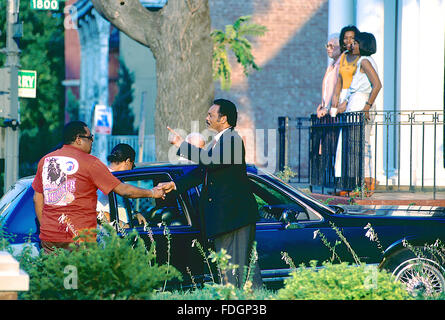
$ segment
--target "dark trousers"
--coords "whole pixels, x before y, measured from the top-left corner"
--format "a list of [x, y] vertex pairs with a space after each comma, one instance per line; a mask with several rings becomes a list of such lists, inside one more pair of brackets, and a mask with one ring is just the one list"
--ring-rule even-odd
[[72, 251], [72, 249], [70, 246], [71, 242], [51, 242], [41, 240], [41, 247], [44, 251], [45, 254], [53, 254], [55, 250], [60, 248], [68, 251]]
[[[239, 288], [242, 288], [245, 275], [244, 272], [245, 266], [249, 267], [252, 249], [255, 236], [256, 224], [251, 224], [214, 238], [214, 244], [216, 252], [218, 252], [222, 249], [226, 250], [227, 254], [231, 256], [230, 263], [235, 264], [239, 266], [234, 273], [230, 269], [223, 277], [223, 283], [225, 282], [224, 277], [226, 276], [228, 282]], [[258, 289], [262, 287], [262, 281], [258, 258], [253, 265], [254, 270], [245, 269], [249, 274], [249, 276], [252, 280], [252, 286], [254, 289]]]

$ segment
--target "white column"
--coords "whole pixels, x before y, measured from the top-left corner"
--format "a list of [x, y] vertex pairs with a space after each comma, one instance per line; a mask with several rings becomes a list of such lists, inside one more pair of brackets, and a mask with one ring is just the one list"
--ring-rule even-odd
[[[377, 52], [372, 57], [376, 63], [377, 67], [377, 72], [381, 81], [383, 86], [376, 99], [376, 110], [383, 110], [383, 99], [385, 86], [384, 81], [384, 51], [385, 53], [384, 39], [385, 15], [384, 0], [356, 0], [356, 27], [362, 32], [372, 33], [376, 39], [377, 45]], [[376, 137], [374, 129], [371, 138], [371, 144], [373, 168], [376, 166], [377, 170], [377, 179], [381, 184], [386, 181], [386, 175], [388, 174], [386, 171], [386, 152], [386, 139], [385, 139], [387, 132], [386, 128], [379, 126], [377, 132], [377, 144], [376, 141]], [[377, 122], [381, 117], [377, 117]], [[375, 152], [376, 145], [378, 150]], [[372, 176], [374, 177], [374, 172], [372, 172]]]
[[96, 86], [95, 78], [97, 70], [95, 69], [96, 63], [96, 51], [94, 47], [96, 31], [95, 24], [91, 16], [87, 15], [84, 17], [85, 23], [85, 42], [86, 64], [86, 72], [82, 75], [82, 79], [84, 80], [86, 88], [85, 91], [85, 102], [86, 122], [91, 129], [91, 116], [92, 108], [95, 102], [95, 84]]
[[[445, 0], [399, 0], [400, 38], [399, 52], [400, 58], [399, 89], [399, 102], [401, 110], [434, 110], [443, 111], [444, 83], [444, 58]], [[445, 185], [445, 173], [443, 167], [443, 126], [437, 126], [436, 139], [436, 145], [434, 145], [434, 134], [432, 126], [427, 126], [425, 131], [424, 168], [425, 185], [432, 185], [434, 164], [436, 164], [436, 185]], [[420, 186], [422, 175], [422, 127], [414, 126], [413, 135], [412, 180], [414, 185]], [[401, 156], [401, 180], [409, 183], [409, 174], [410, 158]], [[410, 149], [410, 132], [408, 127], [402, 130], [401, 141], [402, 154]], [[436, 149], [436, 161], [434, 162], [433, 156]]]
[[340, 33], [341, 29], [346, 26], [355, 24], [354, 5], [354, 0], [329, 0], [329, 15], [328, 30], [328, 34], [336, 33]]
[[[110, 23], [99, 15], [93, 8], [92, 13], [95, 32], [94, 42], [95, 54], [95, 62], [96, 60], [95, 69], [95, 99], [99, 105], [109, 106], [108, 96], [109, 96], [108, 84], [109, 46]], [[107, 163], [106, 159], [108, 154], [107, 145], [107, 135], [100, 133], [95, 133], [96, 141], [94, 148], [95, 148], [94, 153], [102, 162]]]
[[[340, 34], [342, 28], [349, 25], [355, 25], [354, 2], [353, 0], [329, 0], [329, 10], [328, 33], [326, 36], [326, 41], [329, 35], [336, 33]], [[333, 61], [327, 56], [327, 66]]]
[[87, 80], [86, 82], [87, 74], [87, 68], [88, 54], [86, 48], [87, 48], [86, 44], [87, 32], [88, 26], [87, 28], [86, 23], [83, 19], [79, 21], [79, 26], [78, 30], [80, 46], [81, 57], [80, 62], [80, 84], [79, 111], [78, 120], [88, 123], [88, 119], [89, 119], [88, 115], [87, 98]]
[[385, 52], [384, 43], [384, 0], [356, 0], [356, 25], [361, 32], [367, 32], [371, 33], [375, 36], [377, 43], [377, 52], [372, 57], [376, 62], [380, 79], [382, 83], [383, 87], [376, 100], [377, 110], [381, 110], [383, 105], [384, 85], [384, 50]]
[[99, 48], [98, 53], [98, 66], [97, 64], [98, 72], [98, 100], [99, 104], [108, 106], [109, 102], [108, 100], [109, 92], [108, 87], [109, 53], [109, 45], [110, 27], [110, 23], [97, 13], [97, 11], [93, 9], [92, 13], [95, 18], [96, 23], [97, 27], [98, 43]]

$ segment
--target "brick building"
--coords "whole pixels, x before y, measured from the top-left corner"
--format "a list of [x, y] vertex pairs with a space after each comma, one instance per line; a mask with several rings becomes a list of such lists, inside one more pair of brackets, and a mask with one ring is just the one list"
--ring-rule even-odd
[[[328, 28], [328, 0], [285, 0], [281, 1], [261, 0], [242, 1], [230, 0], [209, 0], [212, 29], [224, 29], [225, 25], [232, 24], [239, 16], [251, 15], [254, 22], [265, 26], [269, 29], [265, 36], [253, 39], [253, 53], [257, 64], [263, 70], [252, 72], [247, 78], [240, 67], [232, 57], [231, 62], [233, 67], [232, 87], [229, 92], [221, 91], [216, 83], [215, 97], [225, 97], [235, 102], [240, 111], [239, 128], [247, 142], [247, 160], [261, 165], [267, 156], [275, 165], [277, 119], [278, 115], [299, 116], [308, 116], [314, 110], [320, 99], [321, 83], [326, 64], [326, 54], [323, 46], [326, 40]], [[151, 93], [155, 92], [156, 84], [153, 79], [155, 68], [148, 82], [138, 71], [137, 58], [138, 54], [146, 61], [154, 58], [147, 53], [145, 48], [115, 30], [110, 26], [110, 35], [114, 35], [114, 41], [109, 41], [109, 64], [108, 68], [109, 82], [109, 96], [108, 104], [111, 105], [116, 91], [115, 85], [118, 55], [125, 61], [131, 71], [135, 72], [135, 95], [132, 106], [134, 111], [136, 126], [140, 123], [140, 104], [142, 87]], [[87, 116], [89, 108], [94, 101], [94, 84], [88, 85], [82, 89], [81, 76], [82, 63], [80, 57], [86, 57], [89, 53], [81, 53], [82, 48], [79, 44], [79, 34], [86, 34], [76, 29], [66, 31], [66, 79], [65, 84], [79, 99], [81, 112]], [[94, 11], [88, 1], [71, 1], [67, 5], [74, 3], [78, 6], [80, 25], [91, 25], [91, 21], [101, 19], [90, 12]], [[151, 94], [146, 104], [146, 114], [155, 113], [155, 98]], [[145, 131], [154, 134], [154, 122], [147, 121]], [[84, 71], [94, 74], [94, 66], [90, 64]], [[125, 41], [125, 47], [115, 42]], [[257, 150], [256, 145], [259, 145], [262, 150]], [[130, 46], [132, 50], [124, 50]], [[269, 133], [268, 129], [276, 130]], [[266, 147], [263, 149], [263, 139]]]
[[253, 53], [256, 62], [263, 70], [253, 72], [246, 78], [242, 69], [232, 58], [233, 72], [232, 87], [229, 92], [223, 92], [216, 86], [215, 97], [226, 97], [236, 103], [240, 110], [240, 118], [239, 126], [245, 138], [251, 142], [247, 144], [247, 161], [274, 167], [277, 152], [275, 135], [278, 127], [278, 116], [305, 117], [313, 113], [321, 99], [321, 83], [326, 67], [327, 57], [324, 47], [328, 34], [328, 0], [307, 1], [297, 0], [272, 1], [266, 0], [237, 1], [214, 0], [209, 2], [213, 29], [224, 29], [224, 25], [231, 24], [240, 16], [249, 15], [253, 16], [253, 22], [266, 26], [268, 30], [265, 36], [253, 39]]
[[[243, 0], [209, 0], [212, 29], [223, 29], [241, 16], [251, 15], [254, 22], [265, 26], [269, 29], [265, 36], [252, 39], [254, 60], [263, 70], [252, 72], [247, 78], [232, 56], [232, 88], [229, 92], [222, 91], [215, 82], [215, 97], [225, 97], [235, 102], [240, 112], [239, 129], [246, 141], [248, 161], [275, 171], [277, 167], [277, 156], [278, 116], [287, 116], [291, 118], [306, 117], [313, 113], [321, 98], [321, 82], [328, 61], [324, 47], [328, 34], [340, 32], [342, 26], [354, 24], [362, 31], [373, 32], [377, 41], [377, 53], [373, 55], [383, 87], [376, 101], [377, 111], [381, 113], [383, 119], [372, 143], [375, 172], [375, 176], [381, 183], [411, 185], [435, 185], [437, 181], [445, 181], [443, 132], [444, 92], [444, 61], [445, 43], [443, 36], [445, 25], [445, 0]], [[117, 56], [121, 57], [135, 75], [135, 94], [132, 106], [135, 117], [135, 127], [140, 124], [142, 90], [150, 92], [149, 98], [142, 107], [146, 114], [156, 113], [155, 101], [156, 85], [154, 59], [145, 48], [119, 33], [114, 37], [120, 42], [113, 47], [112, 42], [105, 43], [109, 58], [106, 71], [108, 79], [108, 106], [112, 103], [113, 91], [112, 87], [113, 71], [117, 70]], [[96, 76], [90, 67], [84, 67], [85, 73], [74, 71], [68, 65], [72, 62], [79, 64], [78, 53], [74, 35], [66, 40], [70, 47], [67, 51], [67, 84], [76, 85], [76, 79], [84, 77], [84, 94], [80, 80], [80, 107], [86, 115], [94, 99], [94, 80], [91, 86], [85, 84], [91, 77], [84, 75], [89, 72]], [[427, 110], [432, 110], [432, 119], [425, 123], [430, 125], [422, 132], [422, 121], [416, 122]], [[90, 4], [85, 20], [90, 22], [101, 21]], [[291, 142], [295, 148], [302, 148], [301, 152], [307, 154], [309, 144], [300, 143], [295, 139]], [[146, 120], [145, 133], [154, 134], [154, 122]], [[165, 4], [165, 0], [141, 0], [144, 5]], [[415, 125], [412, 131], [400, 121], [405, 119]], [[151, 66], [151, 75], [147, 74], [145, 67], [139, 68], [140, 63]], [[79, 0], [75, 3], [83, 3], [87, 8], [89, 0]], [[387, 122], [393, 118], [400, 122], [396, 124]], [[303, 171], [308, 168], [307, 160], [303, 165]], [[70, 80], [68, 70], [75, 76]], [[109, 26], [108, 37], [113, 33]], [[289, 153], [290, 160], [296, 157]]]

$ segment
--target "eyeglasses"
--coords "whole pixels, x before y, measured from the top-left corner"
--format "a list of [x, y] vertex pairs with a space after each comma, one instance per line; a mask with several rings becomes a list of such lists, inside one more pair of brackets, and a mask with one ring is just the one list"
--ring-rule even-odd
[[334, 47], [334, 45], [329, 43], [330, 44], [326, 44], [325, 47], [327, 49], [333, 49]]
[[94, 135], [90, 134], [92, 135], [87, 136], [83, 135], [78, 135], [78, 137], [83, 138], [90, 139], [88, 140], [93, 141]]

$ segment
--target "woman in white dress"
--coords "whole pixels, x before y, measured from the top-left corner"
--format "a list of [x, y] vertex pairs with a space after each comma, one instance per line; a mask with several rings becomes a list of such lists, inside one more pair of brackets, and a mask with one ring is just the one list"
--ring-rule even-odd
[[[369, 190], [374, 189], [375, 184], [375, 180], [371, 178], [372, 172], [372, 159], [370, 142], [371, 130], [374, 118], [370, 112], [375, 110], [375, 101], [382, 87], [380, 79], [377, 72], [377, 66], [371, 55], [376, 52], [376, 42], [375, 38], [371, 33], [361, 32], [356, 35], [352, 49], [352, 53], [360, 57], [357, 63], [357, 69], [354, 75], [350, 86], [346, 95], [345, 101], [338, 106], [338, 113], [364, 111], [366, 120], [365, 133], [365, 183]], [[342, 168], [337, 168], [336, 162], [336, 177], [338, 173], [337, 170]]]

